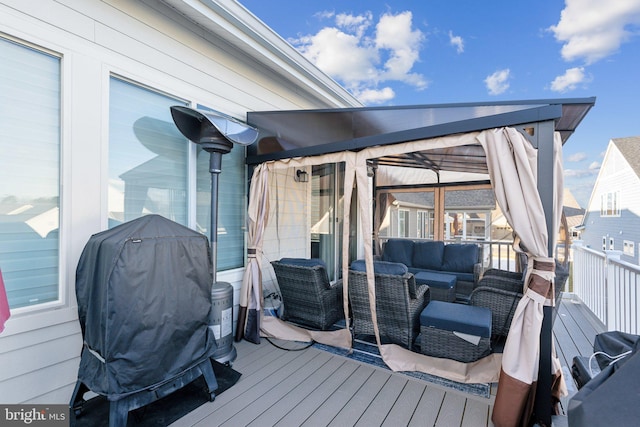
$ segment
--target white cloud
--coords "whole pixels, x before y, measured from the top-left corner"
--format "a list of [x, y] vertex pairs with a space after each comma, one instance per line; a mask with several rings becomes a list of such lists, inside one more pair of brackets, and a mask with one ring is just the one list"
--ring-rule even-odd
[[326, 27], [314, 35], [295, 40], [300, 51], [317, 66], [332, 77], [342, 80], [347, 87], [351, 86], [365, 80], [375, 80], [378, 73], [375, 65], [378, 60], [378, 54], [374, 47], [363, 45], [357, 36], [343, 32], [333, 27]]
[[388, 58], [384, 65], [385, 71], [380, 74], [381, 80], [393, 80], [402, 81], [414, 86], [419, 89], [423, 89], [428, 85], [421, 75], [416, 73], [410, 73], [413, 66], [419, 59], [419, 54], [421, 43], [425, 37], [420, 30], [412, 30], [412, 12], [406, 11], [396, 15], [386, 14], [381, 17], [376, 27], [376, 33], [375, 44], [378, 49], [388, 51]]
[[565, 92], [570, 90], [574, 90], [578, 84], [589, 81], [589, 80], [585, 74], [583, 67], [574, 67], [576, 68], [567, 69], [564, 75], [556, 77], [551, 84], [551, 90], [558, 92]]
[[336, 24], [338, 27], [343, 28], [347, 31], [355, 34], [358, 38], [361, 38], [367, 29], [371, 26], [373, 18], [371, 12], [365, 12], [365, 14], [361, 15], [341, 14], [337, 14], [335, 18]]
[[315, 17], [321, 19], [330, 19], [334, 17], [335, 16], [335, 12], [333, 11], [321, 11], [314, 14]]
[[579, 162], [586, 159], [587, 158], [587, 154], [583, 152], [579, 152], [571, 155], [566, 158], [566, 161], [571, 162]]
[[594, 161], [585, 169], [565, 169], [564, 174], [565, 178], [581, 178], [586, 177], [593, 176], [597, 175], [601, 166], [599, 162]]
[[464, 42], [462, 38], [462, 37], [453, 35], [452, 31], [449, 31], [449, 36], [450, 44], [456, 48], [457, 53], [463, 53], [464, 51]]
[[354, 90], [354, 95], [361, 101], [366, 104], [379, 104], [390, 100], [395, 97], [395, 93], [391, 87], [387, 87], [380, 89], [372, 89]]
[[499, 70], [488, 76], [484, 81], [490, 95], [498, 95], [504, 93], [508, 89], [510, 85], [508, 81], [510, 77], [510, 69], [502, 69], [504, 70]]
[[323, 17], [335, 17], [334, 25], [323, 28], [316, 34], [290, 40], [297, 49], [323, 71], [339, 81], [358, 98], [365, 103], [381, 103], [394, 98], [396, 93], [389, 87], [380, 87], [389, 82], [403, 82], [420, 90], [426, 88], [428, 83], [422, 74], [412, 72], [415, 63], [419, 61], [420, 48], [425, 36], [419, 29], [413, 29], [412, 12], [407, 11], [397, 14], [383, 14], [375, 26], [371, 11], [359, 15], [323, 13]]
[[591, 64], [608, 56], [617, 51], [622, 43], [627, 42], [634, 33], [628, 28], [640, 24], [640, 0], [617, 0], [613, 1], [591, 0], [566, 0], [564, 9], [561, 14], [559, 23], [549, 28], [554, 34], [556, 39], [564, 44], [561, 50], [562, 57], [567, 61], [584, 60], [586, 64]]

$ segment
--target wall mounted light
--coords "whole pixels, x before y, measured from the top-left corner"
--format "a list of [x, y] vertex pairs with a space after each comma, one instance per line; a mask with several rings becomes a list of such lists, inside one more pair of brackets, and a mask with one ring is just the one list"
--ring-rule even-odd
[[301, 169], [297, 169], [294, 176], [294, 181], [299, 182], [305, 183], [308, 182], [308, 174], [305, 170]]

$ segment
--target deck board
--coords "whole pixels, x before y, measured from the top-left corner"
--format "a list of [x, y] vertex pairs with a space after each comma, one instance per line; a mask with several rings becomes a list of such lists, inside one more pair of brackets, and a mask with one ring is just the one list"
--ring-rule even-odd
[[[416, 427], [430, 425], [434, 425], [438, 417], [446, 392], [442, 389], [435, 387], [427, 386], [421, 397], [409, 426]], [[488, 409], [490, 405], [486, 405]]]
[[352, 424], [361, 417], [387, 382], [391, 376], [390, 374], [381, 370], [370, 368], [371, 372], [362, 385], [353, 396], [350, 397], [347, 403], [339, 412], [336, 416], [328, 425], [333, 427], [349, 425]]
[[461, 427], [486, 427], [488, 419], [490, 414], [488, 413], [489, 407], [471, 399], [467, 399], [462, 421]]
[[332, 394], [337, 389], [345, 382], [356, 369], [357, 365], [352, 363], [348, 363], [344, 360], [332, 359], [329, 363], [325, 364], [320, 370], [316, 371], [317, 377], [305, 387], [300, 389], [296, 394], [301, 395], [307, 393], [301, 401], [292, 408], [287, 408], [287, 413], [275, 424], [276, 426], [289, 427], [293, 425], [303, 425], [305, 421], [312, 423], [322, 421], [326, 424], [327, 420], [320, 420], [313, 415], [317, 408], [323, 405]]
[[447, 393], [442, 403], [438, 417], [434, 426], [438, 427], [443, 426], [457, 426], [461, 425], [465, 406], [466, 400], [462, 395], [450, 393]]
[[385, 421], [382, 425], [392, 427], [408, 425], [412, 418], [416, 407], [427, 386], [426, 384], [419, 383], [416, 381], [409, 381], [404, 388], [398, 397], [395, 403], [389, 412]]
[[376, 396], [365, 412], [354, 425], [357, 426], [366, 427], [376, 425], [382, 425], [385, 421], [389, 412], [395, 403], [398, 397], [406, 385], [409, 380], [402, 375], [391, 375], [389, 379]]
[[[496, 384], [492, 385], [491, 397], [487, 399], [462, 393], [396, 373], [354, 361], [313, 348], [296, 351], [286, 351], [273, 346], [265, 339], [258, 345], [246, 342], [235, 343], [238, 356], [232, 367], [243, 374], [238, 383], [217, 397], [214, 402], [206, 403], [174, 423], [172, 427], [211, 426], [356, 426], [418, 426], [493, 427], [490, 417], [495, 396]], [[554, 326], [555, 343], [558, 355], [566, 373], [574, 356], [591, 354], [595, 335], [604, 331], [604, 327], [580, 301], [567, 296], [562, 301]], [[564, 378], [568, 382], [573, 382], [572, 378]]]
[[326, 426], [328, 422], [334, 420], [344, 407], [348, 405], [350, 398], [356, 394], [372, 373], [372, 369], [367, 369], [366, 366], [358, 365], [355, 369], [329, 397], [314, 411], [313, 415], [301, 425], [309, 427], [316, 426]]

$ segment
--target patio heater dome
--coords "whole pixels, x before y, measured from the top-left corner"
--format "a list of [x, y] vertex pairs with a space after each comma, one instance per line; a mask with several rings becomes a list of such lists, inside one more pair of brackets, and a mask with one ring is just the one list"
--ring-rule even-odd
[[171, 106], [172, 117], [177, 127], [184, 136], [200, 146], [210, 154], [211, 192], [211, 224], [210, 231], [211, 253], [213, 280], [211, 291], [212, 307], [209, 326], [213, 331], [218, 346], [212, 357], [217, 361], [223, 363], [229, 363], [236, 359], [236, 351], [233, 345], [233, 317], [232, 313], [233, 303], [233, 288], [229, 283], [217, 281], [217, 222], [218, 200], [218, 176], [221, 172], [221, 165], [222, 155], [230, 152], [234, 145], [247, 146], [255, 142], [258, 136], [258, 131], [254, 128], [233, 118], [217, 112], [180, 106]]

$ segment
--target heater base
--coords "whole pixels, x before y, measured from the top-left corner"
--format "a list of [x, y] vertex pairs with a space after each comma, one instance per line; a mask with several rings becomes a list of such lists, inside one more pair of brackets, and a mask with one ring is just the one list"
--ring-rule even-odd
[[232, 365], [232, 364], [235, 360], [237, 356], [237, 352], [234, 346], [231, 346], [230, 350], [226, 353], [224, 355], [216, 356], [217, 355], [212, 356], [212, 359], [222, 364], [226, 364], [230, 366]]

